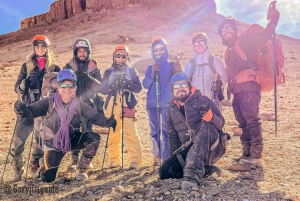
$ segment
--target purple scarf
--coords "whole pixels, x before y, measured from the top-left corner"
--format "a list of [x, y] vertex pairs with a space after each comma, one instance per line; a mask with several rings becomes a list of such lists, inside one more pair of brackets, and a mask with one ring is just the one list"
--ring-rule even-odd
[[60, 123], [61, 125], [59, 129], [54, 138], [54, 147], [57, 151], [61, 151], [65, 153], [71, 150], [71, 146], [69, 133], [69, 129], [70, 123], [73, 117], [76, 110], [78, 103], [79, 105], [78, 99], [77, 97], [73, 98], [72, 99], [69, 104], [66, 108], [63, 106], [63, 104], [62, 100], [58, 92], [54, 95], [54, 98], [55, 108], [60, 118]]

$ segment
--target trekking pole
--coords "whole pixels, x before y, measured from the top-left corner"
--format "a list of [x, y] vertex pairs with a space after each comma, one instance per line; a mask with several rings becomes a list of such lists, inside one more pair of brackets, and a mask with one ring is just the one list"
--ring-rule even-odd
[[[0, 183], [3, 183], [3, 179], [6, 168], [6, 165], [8, 161], [8, 159], [10, 152], [12, 144], [14, 137], [15, 132], [19, 117], [17, 117], [13, 133], [10, 143], [9, 149], [7, 155], [6, 160], [4, 166], [3, 173], [2, 174]], [[12, 156], [12, 153], [11, 154]]]
[[[104, 154], [102, 163], [102, 167], [101, 171], [103, 170], [104, 164], [106, 153], [106, 151], [108, 147], [108, 143], [110, 132], [111, 127], [109, 127], [106, 141]], [[116, 97], [117, 93], [118, 92], [114, 91], [113, 105], [112, 106], [111, 115], [112, 115], [114, 111], [114, 107], [116, 103]]]
[[25, 177], [25, 182], [26, 182], [28, 170], [29, 162], [31, 154], [32, 144], [33, 144], [33, 140], [35, 133], [35, 129], [33, 129], [31, 141], [30, 146], [28, 158], [27, 163], [27, 165]]
[[123, 91], [122, 89], [121, 103], [121, 107], [122, 117], [121, 115], [122, 123], [122, 129], [121, 133], [122, 131], [121, 135], [122, 147], [122, 168], [123, 170], [124, 158], [124, 113], [123, 109], [124, 105], [123, 106], [124, 97], [123, 99], [124, 93], [123, 95]]
[[157, 71], [155, 76], [156, 88], [156, 107], [157, 119], [158, 135], [158, 144], [159, 154], [160, 160], [159, 158], [159, 163], [161, 166], [161, 153], [160, 146], [161, 130], [161, 126], [160, 115], [160, 111], [159, 94], [159, 78], [158, 73]]
[[[273, 38], [273, 53], [274, 61], [273, 59], [274, 67], [274, 101], [275, 119], [275, 137], [277, 137], [277, 102], [277, 69], [276, 52], [276, 24], [273, 24], [273, 31], [274, 29]], [[267, 17], [267, 20], [271, 20], [271, 16], [272, 17], [274, 12], [276, 9], [276, 1], [272, 1], [269, 5]]]
[[213, 99], [214, 103], [218, 108], [218, 85], [217, 81], [219, 76], [219, 74], [214, 74], [214, 81], [212, 90], [213, 92]]
[[[2, 174], [0, 183], [3, 183], [3, 178], [5, 173], [6, 167], [6, 165], [8, 161], [9, 154], [13, 155], [14, 154], [10, 153], [12, 144], [14, 138], [15, 132], [19, 118], [18, 116], [15, 123], [15, 125], [12, 137], [11, 139], [9, 148], [6, 159], [3, 170], [3, 173]], [[22, 95], [21, 97], [19, 94], [19, 99], [22, 103], [23, 102], [25, 95], [25, 90]]]

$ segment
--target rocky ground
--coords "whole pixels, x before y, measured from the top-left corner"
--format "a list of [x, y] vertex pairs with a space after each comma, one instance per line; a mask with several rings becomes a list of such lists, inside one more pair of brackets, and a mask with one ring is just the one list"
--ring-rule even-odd
[[[74, 179], [75, 173], [66, 170], [71, 158], [67, 155], [64, 159], [59, 169], [58, 179], [51, 184], [45, 184], [38, 180], [27, 179], [27, 182], [18, 182], [14, 184], [6, 183], [0, 191], [1, 200], [139, 200], [277, 200], [300, 200], [300, 176], [299, 172], [300, 158], [298, 153], [300, 148], [299, 129], [300, 125], [299, 106], [300, 71], [299, 66], [300, 41], [286, 36], [279, 36], [282, 41], [286, 60], [285, 70], [287, 83], [278, 87], [278, 132], [275, 138], [274, 125], [273, 92], [262, 93], [262, 97], [260, 114], [264, 138], [263, 167], [256, 169], [236, 167], [234, 159], [241, 155], [241, 147], [238, 136], [233, 136], [232, 130], [237, 124], [233, 114], [230, 101], [224, 101], [223, 114], [226, 120], [225, 131], [233, 137], [229, 143], [227, 152], [217, 165], [223, 169], [223, 177], [219, 178], [214, 175], [203, 180], [200, 187], [185, 191], [180, 190], [181, 181], [176, 179], [158, 180], [158, 173], [157, 168], [152, 167], [153, 157], [151, 153], [151, 145], [147, 115], [145, 109], [146, 89], [138, 94], [139, 102], [138, 107], [138, 117], [139, 133], [142, 143], [144, 160], [141, 167], [136, 170], [129, 170], [126, 165], [121, 169], [107, 169], [107, 160], [103, 171], [101, 170], [106, 136], [102, 134], [102, 142], [96, 156], [93, 161], [94, 168], [89, 171], [90, 181], [79, 182]], [[137, 6], [131, 6], [124, 9], [101, 11], [92, 15], [82, 14], [50, 26], [42, 26], [23, 31], [0, 36], [0, 86], [1, 90], [0, 103], [0, 129], [1, 133], [0, 150], [1, 176], [2, 174], [16, 119], [13, 109], [13, 105], [17, 98], [14, 91], [14, 85], [22, 63], [27, 55], [32, 51], [31, 38], [37, 34], [45, 34], [52, 43], [51, 48], [56, 55], [57, 62], [60, 67], [64, 66], [72, 56], [72, 45], [76, 38], [81, 37], [89, 38], [92, 45], [92, 55], [98, 62], [102, 72], [111, 65], [113, 48], [118, 44], [124, 44], [129, 47], [131, 63], [139, 70], [141, 79], [143, 79], [146, 66], [152, 62], [150, 52], [151, 40], [157, 36], [162, 36], [168, 41], [171, 61], [179, 60], [183, 65], [192, 57], [191, 38], [194, 32], [203, 31], [208, 34], [210, 47], [214, 53], [222, 58], [224, 48], [216, 31], [216, 25], [222, 16], [217, 15], [205, 16], [198, 12], [196, 7], [191, 7], [184, 10], [174, 7], [148, 10]], [[7, 182], [12, 176], [12, 171], [8, 162], [3, 180]], [[31, 135], [26, 142], [25, 156], [28, 157]], [[239, 29], [243, 30], [247, 25], [238, 22]], [[1, 46], [6, 39], [11, 41], [9, 45]]]

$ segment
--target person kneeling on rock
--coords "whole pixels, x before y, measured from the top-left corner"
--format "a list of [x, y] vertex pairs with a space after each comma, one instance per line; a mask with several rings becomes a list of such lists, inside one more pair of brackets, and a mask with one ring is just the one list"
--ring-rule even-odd
[[44, 182], [51, 182], [56, 179], [57, 171], [60, 163], [63, 157], [67, 152], [77, 150], [84, 149], [83, 153], [77, 165], [76, 175], [76, 179], [80, 181], [88, 178], [86, 172], [94, 156], [95, 156], [100, 143], [100, 134], [93, 132], [87, 132], [81, 133], [80, 128], [82, 123], [80, 120], [82, 117], [88, 120], [93, 124], [104, 127], [112, 127], [114, 130], [117, 124], [113, 114], [108, 120], [104, 115], [105, 114], [96, 113], [94, 109], [76, 97], [76, 83], [77, 79], [75, 73], [71, 70], [65, 69], [60, 71], [57, 77], [58, 91], [55, 95], [49, 97], [31, 104], [27, 105], [19, 101], [15, 102], [15, 111], [18, 116], [22, 118], [35, 118], [39, 116], [44, 116], [42, 124], [41, 138], [43, 142], [44, 156], [44, 161], [39, 163], [41, 167], [40, 176]]
[[229, 135], [221, 131], [224, 125], [224, 119], [219, 110], [211, 100], [207, 97], [202, 95], [201, 92], [194, 87], [192, 87], [188, 77], [183, 73], [173, 75], [171, 82], [171, 89], [174, 97], [170, 104], [167, 115], [167, 127], [170, 144], [170, 153], [173, 153], [162, 165], [159, 170], [160, 179], [175, 178], [184, 178], [181, 187], [183, 189], [188, 189], [199, 185], [203, 177], [210, 175], [215, 172], [219, 176], [221, 176], [221, 171], [218, 167], [211, 165], [218, 161], [224, 154], [226, 150], [226, 141], [230, 139]]

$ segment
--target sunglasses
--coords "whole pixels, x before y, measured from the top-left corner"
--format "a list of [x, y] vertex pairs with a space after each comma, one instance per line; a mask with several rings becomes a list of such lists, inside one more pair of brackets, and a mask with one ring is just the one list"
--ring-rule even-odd
[[228, 30], [233, 30], [234, 28], [231, 24], [230, 26], [222, 27], [221, 31], [224, 32]]
[[72, 89], [76, 86], [73, 84], [60, 84], [60, 88], [63, 88], [64, 89], [68, 87], [70, 89]]
[[198, 40], [200, 41], [195, 41], [194, 44], [194, 46], [198, 46], [196, 45], [203, 44], [201, 45], [206, 44], [206, 41], [204, 40]]
[[46, 49], [47, 48], [46, 45], [35, 45], [35, 47], [34, 45], [35, 49], [40, 49], [38, 48]]
[[161, 48], [156, 48], [154, 49], [154, 53], [159, 52], [164, 52], [165, 50], [165, 48], [163, 47], [159, 47]]
[[114, 56], [115, 58], [119, 58], [126, 59], [127, 57], [127, 55], [119, 54], [115, 54]]
[[188, 83], [184, 82], [186, 83], [176, 84], [174, 84], [173, 87], [173, 89], [179, 89], [180, 87], [185, 88], [189, 87], [188, 86]]

